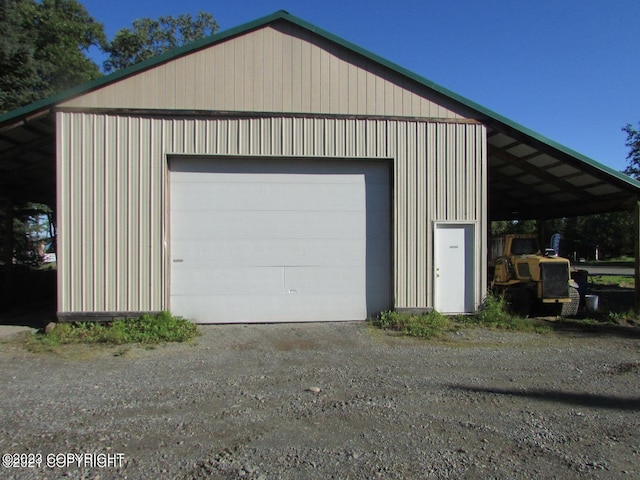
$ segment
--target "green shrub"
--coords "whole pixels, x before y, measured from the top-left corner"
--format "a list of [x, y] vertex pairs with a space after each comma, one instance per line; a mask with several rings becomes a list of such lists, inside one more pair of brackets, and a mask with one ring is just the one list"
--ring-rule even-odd
[[477, 313], [469, 318], [475, 323], [486, 326], [492, 326], [500, 328], [510, 328], [514, 323], [516, 317], [509, 312], [507, 301], [504, 295], [498, 295], [490, 294], [484, 299], [483, 303]]
[[418, 314], [401, 313], [392, 311], [384, 311], [371, 320], [372, 325], [382, 329], [397, 331], [405, 335], [426, 338], [430, 338], [440, 336], [446, 331], [452, 329], [452, 324], [449, 318], [435, 311]]
[[530, 319], [526, 319], [510, 313], [505, 296], [489, 293], [484, 300], [478, 312], [474, 315], [459, 318], [461, 322], [491, 328], [506, 330], [512, 330], [528, 332], [545, 333], [551, 330], [547, 327], [544, 327], [536, 324]]
[[118, 345], [136, 343], [147, 345], [169, 342], [183, 342], [195, 338], [198, 334], [197, 326], [191, 322], [180, 317], [176, 317], [167, 312], [162, 312], [155, 315], [145, 314], [137, 318], [125, 320], [118, 320], [107, 323], [86, 322], [64, 323], [59, 323], [52, 332], [35, 336], [30, 341], [32, 345], [51, 346], [76, 343], [91, 344], [113, 344]]
[[473, 315], [461, 315], [453, 317], [449, 317], [435, 311], [419, 314], [402, 313], [391, 311], [384, 311], [371, 320], [371, 324], [378, 328], [395, 331], [405, 335], [426, 338], [437, 337], [448, 331], [454, 331], [465, 326], [475, 326], [487, 328], [528, 332], [545, 333], [550, 331], [549, 327], [539, 325], [530, 319], [521, 318], [510, 313], [505, 296], [489, 294], [485, 299], [480, 309]]

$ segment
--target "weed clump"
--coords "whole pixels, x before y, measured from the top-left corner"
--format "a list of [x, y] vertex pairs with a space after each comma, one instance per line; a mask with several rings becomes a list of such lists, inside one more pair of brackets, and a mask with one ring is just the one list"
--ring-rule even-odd
[[372, 325], [379, 328], [398, 332], [405, 335], [426, 338], [431, 338], [436, 337], [453, 328], [453, 324], [449, 318], [435, 311], [417, 314], [402, 313], [393, 311], [384, 311], [371, 320]]
[[378, 316], [371, 320], [372, 325], [378, 328], [395, 331], [406, 335], [427, 338], [439, 337], [446, 332], [456, 331], [466, 327], [477, 327], [526, 332], [543, 333], [549, 333], [551, 328], [537, 324], [530, 319], [526, 319], [510, 313], [507, 301], [503, 295], [497, 295], [489, 294], [485, 299], [480, 309], [473, 315], [461, 315], [452, 317], [446, 316], [436, 311], [420, 314], [413, 314], [390, 311], [381, 312]]
[[510, 313], [507, 300], [504, 295], [499, 295], [489, 294], [484, 300], [480, 308], [476, 314], [467, 318], [469, 323], [475, 323], [484, 326], [499, 328], [510, 329], [515, 326], [518, 317]]
[[537, 324], [530, 319], [521, 317], [510, 312], [508, 302], [504, 295], [498, 295], [489, 293], [485, 298], [479, 310], [473, 315], [459, 318], [461, 322], [488, 328], [526, 332], [547, 333], [551, 330], [547, 327], [543, 326]]
[[115, 345], [132, 344], [152, 345], [168, 342], [184, 342], [195, 338], [198, 334], [197, 326], [188, 320], [174, 316], [167, 312], [162, 312], [155, 315], [145, 314], [137, 318], [125, 320], [118, 320], [107, 323], [86, 322], [64, 323], [60, 324], [48, 334], [34, 335], [29, 344], [34, 347], [38, 346], [54, 346], [66, 344], [111, 344]]

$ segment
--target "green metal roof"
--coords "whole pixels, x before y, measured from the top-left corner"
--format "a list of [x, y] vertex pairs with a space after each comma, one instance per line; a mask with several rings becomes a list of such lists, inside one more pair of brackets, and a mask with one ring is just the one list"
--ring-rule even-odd
[[636, 194], [640, 194], [640, 182], [531, 130], [526, 127], [402, 67], [339, 37], [285, 11], [281, 10], [272, 14], [189, 44], [121, 70], [7, 113], [0, 115], [0, 128], [52, 109], [55, 105], [182, 56], [257, 29], [278, 21], [286, 21], [298, 26], [354, 52], [426, 87], [437, 94], [449, 99], [474, 112], [474, 117], [486, 125], [489, 129], [503, 133], [526, 144], [553, 154], [567, 163], [600, 175], [605, 174], [617, 185]]

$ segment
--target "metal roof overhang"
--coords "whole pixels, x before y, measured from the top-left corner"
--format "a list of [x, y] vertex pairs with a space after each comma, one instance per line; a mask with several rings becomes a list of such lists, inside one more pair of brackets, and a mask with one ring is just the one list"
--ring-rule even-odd
[[598, 163], [522, 127], [518, 129], [493, 119], [488, 119], [484, 122], [487, 128], [488, 164], [488, 206], [490, 220], [501, 220], [548, 219], [586, 215], [634, 209], [640, 196], [640, 183], [625, 175]]
[[52, 207], [55, 205], [56, 185], [55, 120], [49, 109], [44, 109], [0, 124], [0, 199], [7, 199], [15, 203], [33, 202], [46, 204]]
[[273, 14], [163, 54], [89, 83], [0, 116], [0, 196], [16, 202], [29, 201], [55, 205], [56, 187], [56, 171], [55, 120], [53, 112], [58, 103], [185, 54], [273, 22], [287, 21], [332, 41], [428, 88], [448, 102], [458, 103], [467, 114], [487, 127], [488, 171], [488, 220], [548, 219], [634, 209], [640, 197], [640, 182], [569, 149], [433, 82], [284, 11], [280, 11]]

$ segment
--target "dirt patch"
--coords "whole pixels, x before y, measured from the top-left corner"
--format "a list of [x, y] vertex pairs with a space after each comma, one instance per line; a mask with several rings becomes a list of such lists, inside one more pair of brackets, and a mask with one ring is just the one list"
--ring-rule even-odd
[[195, 344], [168, 345], [149, 350], [136, 347], [84, 349], [81, 356], [30, 353], [14, 343], [0, 346], [0, 450], [4, 453], [43, 455], [64, 453], [123, 454], [123, 465], [100, 468], [86, 464], [2, 469], [3, 478], [168, 478], [172, 479], [371, 478], [639, 478], [640, 474], [640, 395], [640, 339], [635, 328], [606, 333], [570, 331], [542, 335], [465, 329], [437, 342], [391, 336], [360, 323], [206, 326]]
[[614, 366], [614, 370], [616, 373], [623, 374], [631, 373], [636, 374], [640, 374], [640, 362], [625, 362]]
[[37, 329], [31, 327], [18, 325], [0, 325], [0, 342], [12, 340], [16, 339], [17, 337], [21, 337], [35, 333]]

